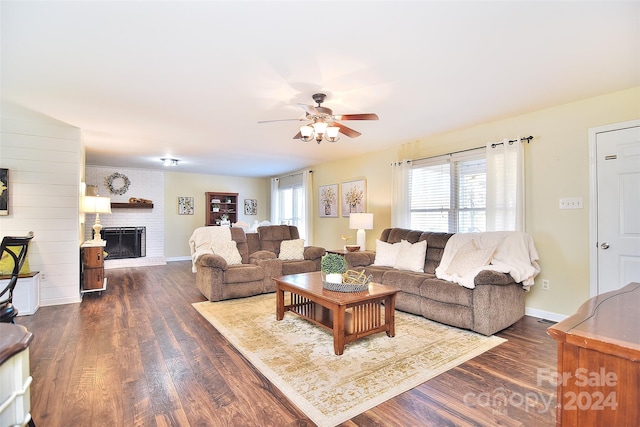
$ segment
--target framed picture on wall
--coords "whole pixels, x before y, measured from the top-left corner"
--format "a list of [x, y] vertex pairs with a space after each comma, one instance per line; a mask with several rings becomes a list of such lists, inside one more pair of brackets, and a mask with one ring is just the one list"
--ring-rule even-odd
[[194, 198], [192, 197], [178, 197], [178, 214], [181, 215], [193, 215], [194, 213]]
[[366, 182], [365, 178], [360, 180], [352, 181], [342, 183], [342, 191], [341, 195], [342, 213], [342, 217], [349, 217], [351, 213], [361, 213], [366, 212]]
[[332, 185], [319, 186], [319, 217], [338, 217], [338, 184], [330, 184]]
[[257, 215], [257, 200], [255, 199], [244, 199], [244, 207], [245, 215]]
[[8, 173], [8, 169], [0, 168], [0, 215], [5, 215], [5, 216], [9, 214], [9, 209], [8, 211], [9, 203], [8, 196], [9, 190]]

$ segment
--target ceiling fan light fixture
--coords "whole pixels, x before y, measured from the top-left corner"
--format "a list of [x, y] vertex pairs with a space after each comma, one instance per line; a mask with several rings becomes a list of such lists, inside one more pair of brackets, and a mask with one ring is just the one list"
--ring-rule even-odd
[[306, 143], [314, 140], [319, 144], [324, 139], [329, 142], [335, 142], [340, 139], [338, 135], [342, 134], [354, 139], [362, 134], [361, 133], [344, 125], [337, 122], [337, 120], [378, 120], [378, 116], [374, 113], [358, 114], [348, 114], [334, 115], [332, 110], [322, 106], [327, 94], [317, 93], [311, 96], [318, 106], [303, 104], [298, 104], [305, 112], [305, 118], [261, 121], [257, 123], [262, 123], [276, 121], [307, 121], [307, 123], [299, 128], [299, 132], [294, 135], [293, 139], [299, 139]]

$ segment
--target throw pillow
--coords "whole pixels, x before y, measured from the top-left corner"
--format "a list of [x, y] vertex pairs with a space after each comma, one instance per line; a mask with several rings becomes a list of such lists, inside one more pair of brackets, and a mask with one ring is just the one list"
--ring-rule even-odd
[[496, 249], [495, 247], [483, 248], [478, 248], [474, 240], [471, 240], [458, 250], [446, 270], [447, 274], [452, 275], [456, 275], [463, 277], [473, 270], [489, 264]]
[[[14, 266], [15, 265], [13, 257], [5, 250], [2, 254], [0, 261], [0, 275], [12, 275]], [[27, 274], [31, 273], [29, 263], [28, 256], [27, 256], [18, 274]], [[7, 249], [11, 249], [14, 253], [18, 254], [22, 247], [20, 246], [8, 246]]]
[[427, 245], [427, 241], [425, 240], [412, 244], [405, 240], [401, 240], [401, 246], [394, 268], [401, 270], [406, 270], [416, 272], [424, 272], [424, 267]]
[[394, 267], [400, 251], [401, 247], [401, 242], [393, 244], [377, 240], [376, 239], [376, 250], [375, 259], [373, 265], [378, 266]]
[[236, 242], [232, 240], [232, 241], [221, 242], [217, 242], [213, 244], [211, 248], [215, 254], [220, 256], [226, 261], [228, 265], [237, 265], [242, 264], [242, 258], [237, 248]]
[[282, 260], [304, 260], [304, 239], [294, 239], [292, 240], [283, 240], [280, 245], [280, 250], [278, 258]]

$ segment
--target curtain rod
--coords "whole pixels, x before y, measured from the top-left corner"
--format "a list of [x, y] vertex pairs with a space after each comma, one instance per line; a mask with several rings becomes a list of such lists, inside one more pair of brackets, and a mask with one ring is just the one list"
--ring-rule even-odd
[[[533, 136], [527, 136], [529, 137], [524, 137], [520, 138], [519, 141], [523, 142], [524, 141], [526, 140], [528, 144], [533, 138]], [[493, 143], [491, 144], [491, 148], [495, 148], [497, 146], [505, 144], [503, 142], [499, 142], [497, 143]], [[511, 144], [518, 141], [518, 138], [514, 140], [509, 140], [508, 143]]]
[[[274, 177], [271, 178], [273, 179], [278, 179], [296, 176], [299, 175], [303, 175], [305, 171], [303, 169], [303, 171], [292, 173], [285, 175]], [[310, 170], [306, 170], [306, 172], [311, 173], [313, 173], [313, 170], [309, 169]]]
[[[437, 157], [451, 155], [476, 150], [483, 148], [486, 148], [486, 146], [477, 147], [439, 155], [421, 158], [415, 159], [409, 159], [401, 161], [390, 163], [393, 165], [398, 165], [405, 161], [410, 162], [423, 160], [432, 158]], [[532, 135], [527, 137], [521, 137], [519, 140], [522, 142], [526, 140], [528, 144], [534, 137]], [[499, 145], [504, 145], [503, 141], [498, 143], [492, 143], [490, 147], [494, 148]], [[518, 141], [518, 139], [510, 140], [507, 142], [511, 144]]]

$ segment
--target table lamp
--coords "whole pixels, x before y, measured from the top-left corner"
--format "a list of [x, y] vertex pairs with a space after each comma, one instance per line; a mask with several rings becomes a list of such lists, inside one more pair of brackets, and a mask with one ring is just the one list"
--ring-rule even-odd
[[373, 229], [373, 213], [351, 213], [349, 221], [349, 229], [357, 229], [357, 245], [360, 246], [360, 250], [365, 251], [366, 234], [364, 230]]
[[94, 236], [92, 242], [96, 244], [103, 244], [104, 242], [101, 237], [102, 226], [100, 222], [100, 213], [111, 213], [111, 202], [109, 197], [91, 196], [84, 196], [82, 210], [85, 213], [95, 213], [96, 217], [94, 225], [93, 224]]

